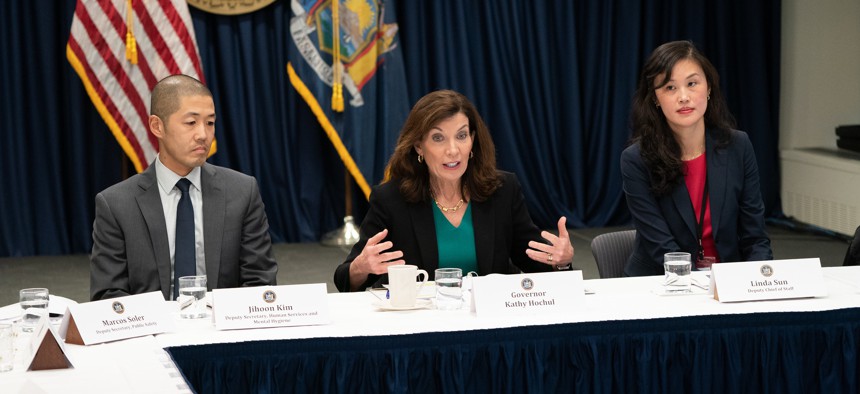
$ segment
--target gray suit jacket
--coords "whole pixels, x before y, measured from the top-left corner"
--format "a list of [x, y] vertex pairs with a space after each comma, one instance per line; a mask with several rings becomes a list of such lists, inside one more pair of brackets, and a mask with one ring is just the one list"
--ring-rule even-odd
[[[170, 298], [171, 272], [171, 260], [165, 220], [156, 178], [155, 166], [151, 164], [147, 170], [102, 191], [95, 198], [95, 219], [93, 227], [93, 247], [90, 259], [91, 277], [91, 300], [97, 300], [161, 290], [166, 300]], [[205, 260], [208, 289], [276, 284], [277, 264], [273, 259], [267, 219], [256, 181], [253, 177], [232, 170], [206, 163], [201, 168], [201, 179], [203, 203]]]

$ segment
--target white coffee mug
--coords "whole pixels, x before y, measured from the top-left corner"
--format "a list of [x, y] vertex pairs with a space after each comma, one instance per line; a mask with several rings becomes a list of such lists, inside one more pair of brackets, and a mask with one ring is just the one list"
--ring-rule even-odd
[[[416, 302], [419, 287], [428, 280], [429, 274], [424, 270], [420, 270], [414, 265], [396, 265], [388, 267], [388, 278], [389, 282], [388, 286], [390, 303], [392, 307], [413, 307]], [[419, 282], [416, 280], [419, 273], [423, 275], [423, 279]]]

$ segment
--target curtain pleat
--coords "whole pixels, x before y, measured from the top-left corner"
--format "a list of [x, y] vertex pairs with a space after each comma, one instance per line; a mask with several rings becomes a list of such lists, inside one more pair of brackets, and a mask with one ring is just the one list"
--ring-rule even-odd
[[599, 393], [632, 392], [674, 393], [709, 392], [756, 393], [859, 392], [860, 381], [857, 340], [860, 335], [860, 308], [808, 313], [788, 312], [583, 323], [454, 332], [369, 337], [278, 340], [172, 347], [167, 350], [189, 383], [197, 392], [214, 393], [254, 392], [436, 392], [445, 393], [478, 392], [520, 393], [525, 392], [580, 392]]
[[[778, 140], [781, 4], [779, 0], [694, 2], [674, 0], [525, 1], [389, 0], [397, 16], [409, 104], [434, 89], [449, 88], [463, 92], [474, 102], [489, 126], [496, 146], [499, 168], [517, 173], [534, 220], [543, 228], [553, 228], [559, 216], [566, 215], [570, 227], [599, 227], [629, 224], [629, 216], [621, 187], [619, 157], [629, 138], [628, 112], [639, 69], [652, 48], [669, 40], [692, 39], [719, 70], [728, 101], [741, 129], [749, 132], [758, 160], [763, 196], [768, 216], [780, 213]], [[64, 54], [76, 0], [0, 1], [0, 89], [0, 128], [0, 257], [90, 252], [95, 193], [122, 179], [122, 152], [93, 106]], [[343, 165], [313, 116], [288, 82], [285, 68], [289, 51], [296, 51], [289, 34], [290, 1], [283, 0], [244, 16], [222, 16], [191, 9], [206, 80], [216, 97], [218, 152], [209, 161], [258, 177], [274, 242], [312, 242], [341, 224], [345, 212]], [[356, 220], [362, 219], [367, 206], [357, 188], [353, 188]], [[377, 168], [388, 160], [380, 156]]]

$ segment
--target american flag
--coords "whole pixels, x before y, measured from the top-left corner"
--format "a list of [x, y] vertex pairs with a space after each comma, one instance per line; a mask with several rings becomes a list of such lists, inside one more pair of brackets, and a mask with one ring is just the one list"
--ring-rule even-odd
[[81, 79], [90, 98], [113, 134], [138, 171], [143, 171], [155, 157], [158, 151], [158, 140], [149, 132], [148, 121], [151, 91], [155, 84], [164, 77], [179, 73], [189, 75], [205, 83], [193, 27], [186, 0], [78, 0], [66, 49], [67, 58]]

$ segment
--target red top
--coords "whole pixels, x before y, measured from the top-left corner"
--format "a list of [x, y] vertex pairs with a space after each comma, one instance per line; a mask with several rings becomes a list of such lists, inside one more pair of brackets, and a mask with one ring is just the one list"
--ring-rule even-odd
[[[685, 174], [685, 181], [691, 200], [697, 223], [701, 215], [702, 202], [707, 170], [706, 156], [703, 154], [696, 158], [683, 162]], [[720, 262], [720, 257], [717, 252], [714, 241], [711, 221], [710, 200], [708, 197], [706, 203], [703, 228], [702, 243], [705, 256], [715, 256], [716, 262]]]

